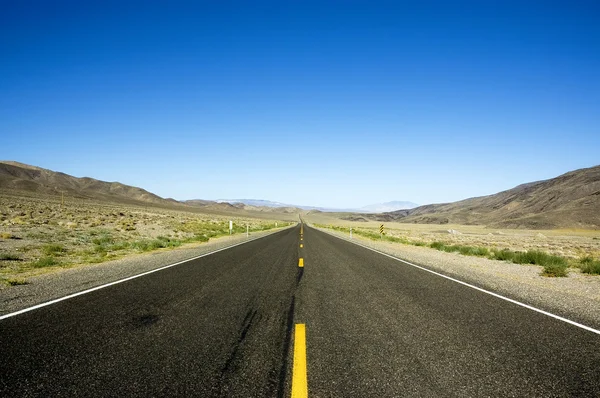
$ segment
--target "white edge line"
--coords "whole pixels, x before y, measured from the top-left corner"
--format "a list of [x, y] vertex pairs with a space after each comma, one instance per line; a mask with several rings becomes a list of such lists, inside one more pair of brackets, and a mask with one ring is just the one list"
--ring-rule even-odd
[[354, 244], [401, 262], [422, 270], [436, 275], [460, 284], [509, 302], [556, 319], [596, 334], [600, 335], [600, 330], [584, 325], [560, 316], [551, 313], [518, 301], [468, 283], [420, 266], [378, 250], [364, 245], [353, 240], [347, 239], [322, 230], [318, 229], [320, 231], [344, 241]]
[[263, 238], [285, 230], [284, 228], [280, 231], [276, 231], [263, 236], [244, 241], [239, 243], [216, 250], [197, 256], [171, 264], [122, 279], [101, 285], [85, 290], [52, 300], [10, 313], [6, 314], [0, 316], [0, 320], [1, 320], [28, 312], [37, 309], [63, 301], [101, 289], [128, 281], [134, 279], [169, 268], [210, 255]]

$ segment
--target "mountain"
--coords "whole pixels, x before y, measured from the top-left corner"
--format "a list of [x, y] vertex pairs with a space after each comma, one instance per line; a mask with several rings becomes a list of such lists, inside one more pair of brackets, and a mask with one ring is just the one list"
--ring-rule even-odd
[[[288, 205], [281, 204], [281, 206], [277, 206], [275, 202], [259, 200], [220, 200], [214, 201], [198, 199], [189, 200], [181, 201], [180, 203], [191, 206], [201, 208], [204, 210], [243, 210], [252, 212], [271, 213], [298, 213], [301, 209]], [[246, 201], [254, 204], [245, 204], [244, 201]]]
[[219, 199], [215, 201], [218, 203], [243, 204], [250, 206], [261, 207], [270, 207], [274, 208], [283, 207], [294, 207], [296, 206], [287, 204], [265, 200], [253, 199]]
[[415, 223], [437, 223], [478, 224], [492, 227], [548, 229], [555, 228], [600, 228], [600, 165], [594, 167], [576, 170], [551, 179], [523, 184], [509, 190], [492, 195], [473, 198], [451, 203], [421, 206], [413, 209], [390, 212], [375, 216], [365, 214], [367, 218], [385, 221], [395, 221]]
[[393, 201], [389, 202], [382, 203], [365, 206], [358, 210], [367, 213], [379, 213], [396, 211], [399, 210], [410, 209], [420, 206], [417, 204], [412, 202], [402, 201]]
[[7, 192], [14, 191], [28, 192], [56, 196], [64, 194], [71, 197], [123, 203], [137, 204], [150, 203], [163, 206], [183, 206], [178, 202], [172, 199], [165, 199], [143, 189], [115, 182], [106, 182], [87, 177], [79, 178], [70, 175], [12, 161], [0, 161], [0, 189]]
[[189, 205], [201, 207], [204, 206], [213, 205], [221, 202], [217, 202], [208, 200], [196, 199], [192, 199], [194, 200], [186, 200], [181, 202], [188, 205]]
[[[266, 200], [252, 199], [219, 199], [215, 201], [219, 203], [242, 204], [247, 206], [277, 208], [290, 208], [306, 210], [310, 211], [315, 210], [325, 212], [347, 212], [370, 213], [374, 213], [389, 212], [401, 209], [409, 209], [419, 206], [416, 204], [411, 202], [395, 201], [371, 205], [356, 209], [352, 209], [332, 208], [311, 206], [301, 205], [287, 204], [279, 202], [275, 202]], [[185, 201], [185, 203], [196, 202], [194, 201], [204, 202], [201, 200], [192, 200], [190, 201]]]

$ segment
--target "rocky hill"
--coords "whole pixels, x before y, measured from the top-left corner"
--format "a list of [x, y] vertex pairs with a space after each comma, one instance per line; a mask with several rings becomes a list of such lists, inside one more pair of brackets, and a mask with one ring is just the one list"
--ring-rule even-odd
[[363, 215], [361, 216], [382, 221], [395, 221], [411, 223], [437, 223], [476, 224], [507, 228], [532, 228], [536, 229], [555, 228], [600, 228], [600, 165], [589, 168], [576, 170], [551, 179], [519, 185], [512, 189], [488, 196], [472, 198], [452, 203], [427, 205], [408, 210], [384, 213], [378, 216]]
[[64, 173], [49, 170], [12, 161], [1, 161], [0, 166], [0, 189], [5, 192], [28, 192], [46, 196], [59, 196], [64, 195], [77, 198], [133, 204], [150, 203], [158, 205], [171, 207], [180, 205], [177, 201], [160, 197], [143, 189], [115, 182], [106, 182], [87, 177], [80, 178], [71, 176]]

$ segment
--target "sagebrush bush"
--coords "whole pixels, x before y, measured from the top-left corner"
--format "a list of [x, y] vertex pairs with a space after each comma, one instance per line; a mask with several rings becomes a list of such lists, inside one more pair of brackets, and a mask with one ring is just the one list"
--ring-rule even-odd
[[32, 263], [33, 268], [40, 268], [54, 266], [59, 264], [59, 263], [55, 258], [51, 256], [47, 256], [47, 257], [40, 258], [40, 259]]
[[580, 262], [579, 266], [582, 272], [595, 275], [600, 275], [600, 262], [599, 260], [595, 260], [590, 256], [588, 256], [581, 259]]
[[5, 261], [21, 261], [21, 257], [17, 255], [9, 253], [1, 253], [0, 256], [0, 260]]
[[61, 254], [66, 252], [66, 250], [63, 245], [57, 244], [47, 244], [42, 247], [42, 249], [43, 253], [47, 256], [49, 256], [57, 254]]

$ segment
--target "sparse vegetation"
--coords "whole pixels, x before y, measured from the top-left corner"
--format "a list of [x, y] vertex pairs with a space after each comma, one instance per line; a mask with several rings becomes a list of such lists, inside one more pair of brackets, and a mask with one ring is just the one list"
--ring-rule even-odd
[[3, 279], [2, 282], [4, 282], [6, 285], [10, 286], [27, 285], [28, 283], [25, 279], [19, 278], [11, 278], [7, 279]]
[[0, 253], [0, 261], [20, 261], [22, 260], [20, 256], [14, 254], [8, 253]]
[[141, 252], [145, 252], [162, 248], [168, 248], [181, 246], [182, 241], [174, 239], [163, 237], [158, 237], [157, 239], [149, 240], [142, 240], [136, 241], [131, 244], [131, 247]]
[[54, 257], [50, 256], [46, 256], [46, 257], [41, 258], [30, 264], [35, 268], [41, 268], [53, 266], [58, 265], [59, 263]]
[[568, 266], [566, 260], [563, 265], [561, 262], [553, 262], [543, 265], [542, 275], [552, 277], [566, 277], [568, 274], [567, 270]]
[[[377, 241], [385, 241], [420, 246], [424, 246], [449, 253], [453, 252], [468, 256], [482, 257], [494, 260], [511, 262], [517, 264], [526, 264], [543, 266], [542, 275], [553, 277], [562, 277], [567, 276], [569, 266], [579, 267], [583, 273], [600, 275], [600, 261], [596, 260], [589, 256], [578, 261], [570, 257], [548, 253], [540, 249], [513, 250], [506, 248], [502, 248], [468, 245], [458, 243], [435, 240], [428, 242], [421, 239], [410, 238], [405, 236], [392, 236], [393, 231], [388, 235], [381, 237], [379, 233], [373, 229], [361, 228], [352, 228], [353, 234]], [[346, 226], [339, 226], [320, 224], [314, 224], [318, 227], [330, 229], [346, 233], [350, 233], [350, 228]], [[455, 240], [467, 240], [470, 238], [458, 235], [449, 239]], [[539, 239], [539, 232], [534, 238]], [[497, 234], [502, 237], [505, 234]], [[489, 233], [488, 235], [496, 236]]]
[[[216, 238], [229, 235], [229, 220], [233, 221], [233, 234], [245, 234], [247, 224], [250, 233], [276, 228], [276, 221], [272, 220], [239, 217], [234, 215], [228, 216], [201, 213], [193, 209], [189, 211], [155, 207], [148, 207], [73, 199], [63, 205], [60, 200], [53, 197], [41, 197], [37, 194], [29, 196], [2, 192], [0, 196], [0, 241], [2, 245], [0, 256], [0, 283], [8, 284], [7, 280], [31, 276], [46, 272], [56, 267], [67, 267], [102, 262], [133, 254], [148, 252], [154, 250], [175, 248], [185, 244], [198, 244]], [[279, 227], [288, 226], [289, 222], [277, 221]], [[290, 219], [295, 219], [295, 215], [283, 215]]]
[[60, 255], [66, 252], [66, 250], [63, 245], [57, 244], [47, 244], [42, 247], [42, 249], [43, 253], [47, 256], [58, 255]]
[[598, 275], [600, 275], [600, 260], [594, 260], [591, 256], [587, 256], [583, 258], [580, 261], [579, 267], [580, 267], [582, 272], [589, 274]]
[[497, 250], [493, 249], [492, 252], [491, 258], [501, 261], [510, 261], [514, 258], [515, 252], [512, 251], [507, 249]]

